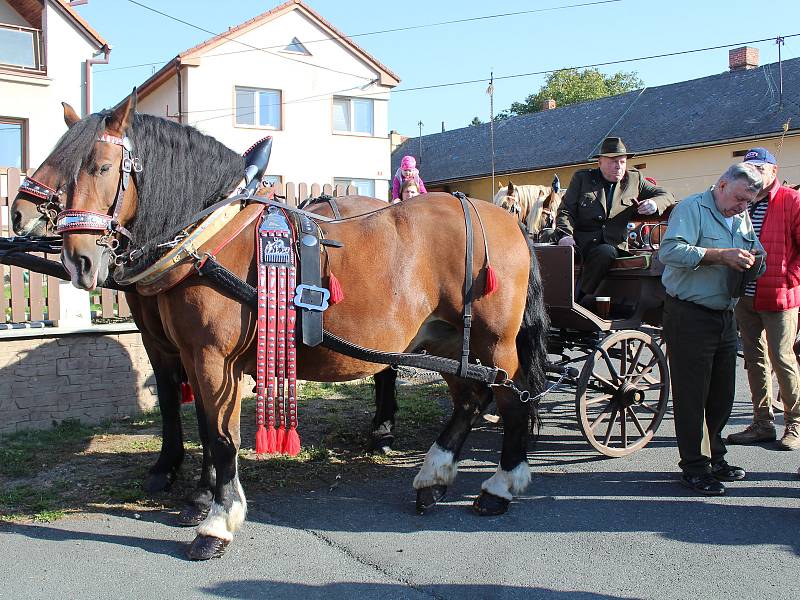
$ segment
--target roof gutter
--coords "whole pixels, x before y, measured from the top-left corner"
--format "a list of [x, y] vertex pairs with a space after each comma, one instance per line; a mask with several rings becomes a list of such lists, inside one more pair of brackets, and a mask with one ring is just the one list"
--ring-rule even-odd
[[94, 56], [102, 52], [105, 56], [99, 59], [95, 58], [90, 58], [86, 60], [84, 65], [85, 69], [85, 95], [84, 99], [85, 113], [84, 117], [92, 112], [91, 105], [91, 66], [98, 64], [109, 64], [111, 49], [106, 43]]

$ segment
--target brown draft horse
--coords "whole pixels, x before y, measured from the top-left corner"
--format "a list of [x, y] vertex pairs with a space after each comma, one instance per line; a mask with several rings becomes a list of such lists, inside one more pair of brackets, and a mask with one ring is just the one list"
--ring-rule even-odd
[[[329, 261], [345, 292], [345, 300], [326, 310], [326, 330], [353, 343], [385, 351], [413, 351], [458, 358], [462, 347], [466, 238], [461, 204], [449, 194], [431, 194], [419, 202], [413, 200], [342, 223], [320, 225], [325, 237], [343, 242], [345, 250], [329, 250]], [[435, 505], [456, 475], [456, 459], [477, 415], [494, 397], [503, 420], [502, 454], [496, 472], [485, 482], [473, 506], [480, 515], [505, 513], [513, 494], [523, 491], [531, 479], [526, 455], [531, 406], [517, 390], [538, 394], [544, 387], [547, 319], [533, 247], [508, 213], [487, 203], [472, 203], [473, 220], [483, 224], [474, 231], [475, 267], [469, 276], [481, 290], [485, 283], [482, 231], [486, 237], [500, 286], [492, 295], [479, 295], [473, 303], [471, 359], [503, 369], [510, 379], [495, 386], [446, 375], [454, 403], [453, 416], [428, 452], [414, 483], [419, 508]], [[178, 224], [236, 185], [242, 168], [225, 146], [189, 127], [147, 115], [135, 115], [135, 93], [112, 112], [90, 115], [71, 127], [50, 157], [68, 181], [65, 208], [115, 217], [137, 243], [147, 241], [152, 254], [145, 252], [142, 265], [120, 266], [114, 274], [121, 277], [145, 268], [155, 254], [154, 244], [171, 238]], [[255, 369], [255, 314], [196, 275], [157, 296], [159, 313], [167, 337], [177, 347], [193, 387], [201, 394], [215, 474], [212, 507], [188, 550], [191, 559], [206, 559], [220, 555], [246, 517], [246, 499], [237, 474], [241, 376]], [[96, 231], [65, 233], [61, 258], [75, 286], [91, 290], [111, 269], [110, 250]], [[320, 347], [312, 348], [298, 347], [298, 378], [319, 381], [353, 380], [378, 372], [384, 367], [345, 356]], [[255, 283], [253, 229], [252, 225], [220, 252], [217, 259], [240, 278]], [[113, 142], [125, 137], [143, 166], [122, 189], [123, 146]], [[205, 194], [184, 191], [183, 185], [203, 186]]]
[[[184, 377], [177, 348], [167, 338], [162, 328], [156, 298], [129, 291], [125, 295], [134, 320], [142, 335], [143, 343], [154, 372], [162, 424], [162, 444], [157, 461], [149, 470], [142, 485], [149, 495], [168, 489], [177, 477], [184, 455], [178, 384]], [[387, 369], [375, 375], [376, 412], [372, 422], [373, 427], [371, 445], [373, 449], [385, 452], [393, 446], [395, 415], [397, 411], [395, 388], [397, 373], [392, 369]], [[11, 223], [18, 236], [56, 236], [54, 218], [48, 218], [46, 201], [21, 191], [10, 205]], [[211, 483], [215, 478], [207, 444], [205, 444], [198, 488], [190, 494], [190, 505], [177, 517], [180, 524], [197, 524], [211, 507]], [[388, 207], [387, 203], [378, 199], [355, 195], [335, 198], [339, 213], [345, 218]], [[57, 170], [46, 160], [30, 178], [54, 190], [65, 188], [67, 182], [60, 179]], [[330, 217], [334, 216], [331, 206], [326, 202], [307, 201], [304, 210]], [[70, 106], [64, 103], [64, 120], [69, 128], [81, 119]], [[198, 413], [200, 435], [205, 435], [205, 419]], [[202, 402], [197, 402], [198, 411], [202, 410]]]
[[551, 187], [535, 185], [515, 185], [510, 181], [507, 186], [501, 187], [495, 195], [492, 202], [515, 215], [525, 227], [530, 234], [536, 236], [545, 229], [552, 228], [555, 217], [561, 202], [561, 195]]

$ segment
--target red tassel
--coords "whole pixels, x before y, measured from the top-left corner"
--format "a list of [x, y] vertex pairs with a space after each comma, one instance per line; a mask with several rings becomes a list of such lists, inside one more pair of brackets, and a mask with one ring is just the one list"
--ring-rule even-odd
[[293, 427], [288, 430], [286, 437], [285, 444], [283, 452], [290, 456], [296, 456], [299, 454], [301, 447], [299, 435], [295, 427]]
[[277, 429], [276, 436], [276, 447], [275, 452], [279, 453], [283, 452], [283, 449], [285, 445], [286, 435], [286, 431], [285, 427], [281, 426], [281, 427]]
[[188, 382], [181, 382], [180, 386], [181, 396], [181, 403], [186, 404], [195, 403], [195, 398], [191, 386]]
[[277, 451], [277, 437], [275, 428], [271, 425], [267, 428], [266, 435], [266, 452], [270, 454], [275, 454]]
[[498, 287], [498, 283], [497, 278], [495, 271], [491, 265], [488, 265], [486, 269], [486, 278], [484, 294], [485, 296], [489, 296], [496, 291]]
[[264, 425], [262, 424], [258, 426], [256, 437], [256, 454], [263, 454], [267, 452], [267, 446], [268, 442], [267, 437], [267, 431]]
[[343, 290], [339, 281], [333, 273], [331, 272], [329, 276], [329, 283], [328, 287], [330, 292], [329, 305], [333, 305], [341, 302], [344, 298]]

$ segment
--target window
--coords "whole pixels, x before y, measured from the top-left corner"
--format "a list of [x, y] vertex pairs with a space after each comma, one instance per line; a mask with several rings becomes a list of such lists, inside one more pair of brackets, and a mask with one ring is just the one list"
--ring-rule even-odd
[[368, 179], [342, 178], [334, 178], [334, 186], [355, 186], [358, 191], [358, 195], [373, 197], [375, 197], [375, 181]]
[[281, 90], [236, 87], [236, 124], [277, 129], [281, 128]]
[[21, 120], [0, 118], [0, 167], [15, 167], [21, 170], [27, 168], [25, 157], [25, 122]]
[[0, 25], [0, 64], [31, 70], [42, 70], [43, 66], [41, 60], [41, 38], [39, 30], [9, 25]]
[[373, 100], [371, 99], [334, 97], [333, 104], [333, 131], [338, 132], [357, 133], [373, 135], [374, 129], [374, 119]]
[[310, 56], [311, 54], [303, 44], [299, 40], [297, 37], [294, 37], [290, 43], [281, 50], [284, 52], [300, 54]]

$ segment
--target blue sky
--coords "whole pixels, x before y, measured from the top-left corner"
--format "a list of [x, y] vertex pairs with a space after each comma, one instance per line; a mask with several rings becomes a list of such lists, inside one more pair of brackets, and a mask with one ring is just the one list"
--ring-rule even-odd
[[[610, 3], [421, 28], [407, 31], [359, 36], [353, 39], [402, 78], [390, 103], [390, 127], [406, 135], [417, 135], [419, 121], [423, 121], [423, 134], [440, 132], [443, 120], [448, 130], [466, 126], [475, 115], [486, 121], [490, 110], [485, 82], [427, 90], [401, 92], [405, 88], [486, 78], [492, 70], [497, 77], [754, 40], [800, 33], [800, 0], [622, 0]], [[94, 67], [94, 110], [112, 105], [178, 53], [212, 36], [207, 33], [156, 14], [128, 0], [94, 0], [75, 9], [112, 44], [111, 64]], [[384, 2], [373, 0], [307, 0], [308, 4], [345, 34], [357, 34], [496, 14], [564, 6], [592, 0], [499, 1], [455, 0]], [[224, 2], [205, 0], [135, 0], [217, 34], [275, 6], [281, 2], [242, 0]], [[636, 71], [648, 87], [715, 74], [727, 70], [728, 48], [693, 54], [601, 67], [602, 72]], [[495, 113], [539, 89], [545, 76], [538, 75], [499, 80], [495, 84]], [[761, 63], [777, 61], [777, 45], [773, 41], [760, 43]], [[800, 36], [787, 39], [782, 51], [784, 59], [800, 57]]]

